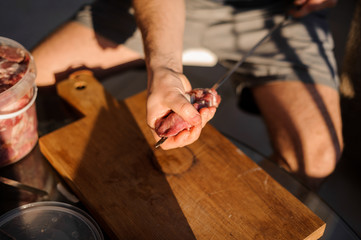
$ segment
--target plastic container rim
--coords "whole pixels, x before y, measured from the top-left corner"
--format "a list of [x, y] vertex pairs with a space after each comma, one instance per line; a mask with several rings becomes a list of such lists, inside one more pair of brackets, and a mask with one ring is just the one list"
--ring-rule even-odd
[[99, 226], [93, 218], [88, 214], [84, 211], [79, 208], [69, 204], [61, 202], [53, 201], [45, 201], [39, 202], [29, 203], [11, 210], [0, 216], [0, 228], [10, 220], [20, 215], [26, 211], [37, 210], [55, 210], [60, 211], [64, 213], [70, 214], [78, 218], [89, 227], [96, 238], [96, 240], [104, 240], [102, 232]]
[[[0, 43], [7, 44], [7, 41], [9, 46], [15, 46], [20, 48], [26, 52], [29, 56], [30, 57], [29, 64], [29, 65], [24, 75], [21, 80], [18, 81], [18, 82], [8, 89], [0, 93], [0, 109], [3, 105], [6, 106], [6, 102], [10, 100], [15, 96], [14, 102], [16, 101], [25, 95], [27, 89], [34, 84], [36, 76], [36, 68], [32, 54], [22, 45], [16, 41], [9, 38], [4, 37], [0, 36]], [[29, 75], [31, 67], [31, 65], [33, 65], [34, 75], [33, 79], [30, 78], [33, 77]], [[17, 91], [21, 93], [19, 93], [13, 94]]]
[[33, 89], [33, 94], [32, 98], [28, 103], [27, 105], [20, 109], [14, 112], [9, 113], [5, 114], [1, 114], [0, 112], [0, 120], [9, 119], [13, 118], [23, 113], [29, 109], [34, 103], [36, 99], [38, 90], [37, 86], [34, 85]]

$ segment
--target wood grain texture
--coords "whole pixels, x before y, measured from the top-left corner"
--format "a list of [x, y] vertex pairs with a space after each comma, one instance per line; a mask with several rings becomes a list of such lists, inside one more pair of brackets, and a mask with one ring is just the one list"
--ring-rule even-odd
[[[199, 140], [188, 147], [167, 151], [152, 148], [155, 143], [145, 121], [145, 109], [146, 93], [143, 92], [124, 101], [118, 102], [104, 90], [100, 83], [87, 72], [79, 72], [57, 85], [59, 95], [84, 115], [81, 119], [44, 136], [39, 140], [41, 151], [53, 166], [60, 173], [103, 228], [114, 239], [244, 239], [317, 239], [322, 236], [326, 224], [286, 190], [210, 125], [206, 126]], [[79, 85], [85, 86], [82, 90]]]

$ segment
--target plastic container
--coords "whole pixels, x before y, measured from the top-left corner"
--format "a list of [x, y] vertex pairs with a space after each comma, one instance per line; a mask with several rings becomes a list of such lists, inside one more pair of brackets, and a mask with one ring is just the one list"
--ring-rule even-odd
[[65, 203], [50, 201], [27, 204], [12, 210], [0, 217], [0, 239], [7, 239], [36, 240], [46, 240], [50, 239], [55, 240], [80, 240], [84, 239], [89, 240], [103, 240], [104, 238], [102, 233], [97, 223], [86, 213], [80, 209], [71, 205]]
[[28, 154], [36, 144], [38, 139], [37, 126], [37, 121], [35, 105], [35, 101], [37, 94], [37, 89], [35, 85], [36, 71], [35, 64], [32, 55], [21, 45], [15, 41], [4, 37], [0, 37], [0, 167], [2, 167], [18, 161]]

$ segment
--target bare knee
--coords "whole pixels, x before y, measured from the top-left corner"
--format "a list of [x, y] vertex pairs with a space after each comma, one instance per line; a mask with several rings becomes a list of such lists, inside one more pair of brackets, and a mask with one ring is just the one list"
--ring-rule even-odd
[[327, 177], [331, 175], [335, 170], [337, 163], [341, 157], [342, 148], [337, 149], [333, 146], [329, 145], [330, 146], [324, 146], [320, 149], [318, 149], [318, 153], [311, 156], [307, 156], [307, 159], [304, 159], [304, 171], [297, 172], [297, 174], [305, 184], [312, 189], [317, 190]]
[[302, 180], [308, 185], [312, 187], [316, 187], [328, 176], [333, 173], [340, 158], [343, 150], [343, 144], [342, 142], [336, 145], [327, 141], [309, 141], [308, 143], [304, 143], [303, 147], [295, 147], [295, 149], [283, 149], [283, 152], [280, 152], [281, 165], [288, 171], [293, 174], [297, 176]]
[[306, 156], [306, 158], [304, 161], [304, 173], [300, 173], [303, 174], [309, 178], [319, 179], [323, 179], [333, 173], [336, 167], [337, 162], [338, 162], [340, 157], [340, 153], [335, 151], [335, 149], [332, 145], [328, 147], [324, 147], [321, 149], [317, 149], [318, 153], [317, 153], [312, 156]]
[[318, 143], [313, 143], [310, 151], [311, 155], [306, 155], [304, 160], [305, 164], [305, 175], [314, 178], [318, 178], [322, 179], [328, 176], [333, 173], [339, 160], [340, 160], [343, 149], [342, 137], [338, 142], [332, 142], [325, 140]]

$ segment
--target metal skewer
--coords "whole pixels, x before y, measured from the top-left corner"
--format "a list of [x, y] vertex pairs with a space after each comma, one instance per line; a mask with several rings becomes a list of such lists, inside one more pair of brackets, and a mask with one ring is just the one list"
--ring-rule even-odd
[[155, 144], [155, 148], [161, 147], [159, 146], [166, 141], [168, 137], [163, 137]]
[[[264, 37], [260, 40], [244, 55], [242, 57], [238, 62], [234, 64], [234, 66], [225, 73], [211, 88], [216, 90], [227, 81], [230, 77], [245, 61], [249, 56], [253, 54], [256, 49], [264, 42], [276, 31], [282, 27], [289, 19], [287, 15], [284, 20], [283, 20], [278, 24], [273, 27]], [[163, 137], [155, 144], [155, 148], [157, 148], [163, 143], [167, 140], [167, 137]]]
[[228, 80], [233, 73], [242, 65], [249, 56], [253, 54], [256, 49], [265, 41], [277, 30], [280, 28], [287, 22], [288, 18], [287, 16], [286, 18], [276, 25], [260, 40], [244, 55], [242, 57], [238, 62], [234, 64], [234, 66], [225, 73], [212, 87], [212, 89], [217, 89]]
[[40, 196], [47, 196], [49, 195], [48, 192], [45, 191], [28, 185], [22, 183], [8, 178], [2, 177], [0, 177], [0, 182], [5, 184], [16, 188], [25, 190], [29, 192], [31, 192]]

